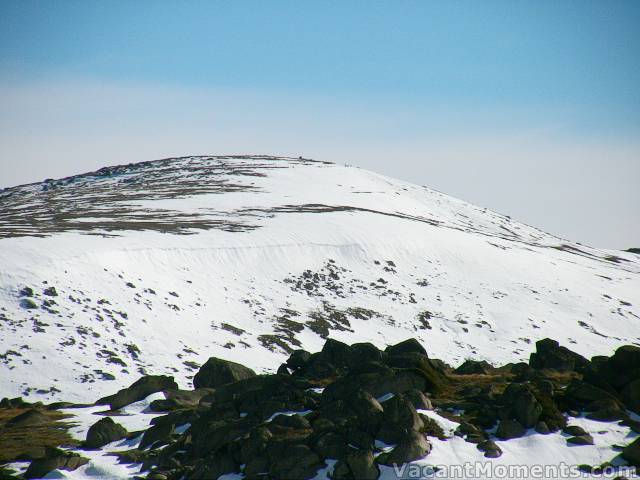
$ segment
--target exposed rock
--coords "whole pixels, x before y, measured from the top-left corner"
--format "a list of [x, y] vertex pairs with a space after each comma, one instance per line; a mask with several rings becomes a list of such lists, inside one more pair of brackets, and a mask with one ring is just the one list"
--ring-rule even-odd
[[34, 293], [32, 288], [27, 286], [26, 286], [20, 290], [19, 295], [22, 297], [33, 297]]
[[321, 456], [325, 458], [332, 458], [337, 459], [342, 458], [345, 456], [348, 449], [347, 443], [343, 435], [336, 432], [329, 431], [321, 434], [313, 444], [313, 450], [317, 452]]
[[202, 398], [213, 393], [215, 390], [208, 388], [200, 388], [202, 389], [188, 390], [166, 390], [164, 391], [166, 398], [164, 399], [155, 400], [149, 405], [150, 410], [157, 412], [164, 412], [178, 409], [191, 408], [197, 407]]
[[379, 474], [379, 470], [374, 461], [373, 451], [369, 450], [350, 450], [346, 457], [346, 462], [352, 474], [354, 479], [363, 480], [374, 480], [378, 478]]
[[279, 426], [284, 428], [301, 429], [310, 429], [311, 427], [309, 421], [302, 416], [298, 414], [290, 415], [283, 414], [279, 414], [273, 418], [268, 427]]
[[594, 441], [591, 435], [587, 434], [586, 435], [582, 435], [571, 437], [567, 439], [567, 443], [569, 444], [581, 446], [589, 445], [593, 445]]
[[624, 459], [631, 465], [636, 467], [640, 467], [640, 438], [637, 438], [636, 440], [624, 448], [621, 454]]
[[372, 343], [356, 343], [351, 346], [354, 358], [354, 364], [359, 364], [369, 362], [381, 362], [383, 359], [383, 353], [376, 347]]
[[536, 352], [531, 354], [529, 363], [532, 368], [539, 369], [551, 369], [561, 371], [573, 371], [582, 372], [588, 367], [589, 361], [580, 355], [560, 345], [557, 341], [547, 338], [536, 342]]
[[588, 383], [579, 380], [575, 380], [570, 383], [565, 392], [564, 397], [574, 405], [579, 408], [584, 408], [596, 401], [600, 401], [609, 399], [615, 401], [616, 399], [614, 395], [602, 389]]
[[624, 419], [627, 415], [620, 403], [614, 399], [606, 398], [607, 399], [597, 400], [589, 404], [585, 409], [589, 412], [586, 417], [592, 420], [607, 422], [615, 421]]
[[496, 434], [497, 437], [502, 440], [507, 440], [522, 437], [526, 433], [526, 429], [516, 420], [510, 419], [500, 421]]
[[493, 366], [485, 361], [467, 360], [455, 370], [454, 369], [454, 373], [461, 375], [484, 374], [488, 374], [493, 370]]
[[254, 371], [243, 365], [214, 357], [210, 357], [207, 361], [200, 369], [193, 379], [194, 388], [212, 388], [242, 380], [256, 376]]
[[410, 431], [396, 447], [390, 453], [381, 454], [378, 458], [379, 463], [386, 465], [400, 464], [420, 459], [427, 455], [431, 449], [431, 445], [423, 434], [415, 431]]
[[247, 464], [253, 459], [259, 457], [264, 453], [269, 441], [273, 438], [273, 435], [269, 429], [265, 427], [258, 427], [253, 429], [246, 439], [241, 443], [240, 458], [241, 462]]
[[154, 393], [166, 390], [177, 390], [178, 386], [173, 377], [161, 375], [151, 375], [149, 376], [143, 376], [129, 387], [119, 390], [116, 394], [99, 399], [96, 403], [98, 405], [104, 405], [108, 404], [113, 411], [141, 400]]
[[112, 442], [125, 438], [127, 434], [127, 430], [121, 425], [117, 423], [110, 417], [105, 417], [97, 422], [89, 428], [84, 446], [91, 449], [99, 448]]
[[588, 433], [580, 426], [574, 425], [570, 425], [572, 426], [567, 426], [561, 431], [565, 434], [572, 436], [581, 436], [588, 435]]
[[512, 418], [518, 421], [523, 427], [528, 428], [534, 427], [540, 418], [543, 409], [533, 393], [530, 386], [526, 384], [511, 383], [504, 392], [503, 397], [503, 402], [509, 406]]
[[55, 287], [51, 286], [43, 290], [43, 294], [49, 296], [58, 296], [58, 294]]
[[490, 440], [487, 440], [482, 442], [477, 445], [478, 450], [483, 451], [486, 458], [497, 458], [502, 455], [502, 451], [498, 445], [494, 442]]
[[414, 338], [411, 338], [404, 341], [394, 345], [388, 346], [385, 350], [386, 354], [394, 356], [408, 353], [417, 353], [422, 355], [427, 356], [427, 353], [423, 346]]
[[69, 471], [73, 471], [82, 466], [88, 463], [89, 460], [75, 453], [67, 452], [54, 448], [49, 448], [44, 457], [32, 461], [24, 474], [24, 478], [29, 479], [37, 479], [45, 477], [51, 472], [56, 469]]
[[274, 458], [270, 467], [270, 473], [276, 478], [286, 480], [293, 480], [311, 478], [322, 464], [321, 458], [306, 445], [292, 445], [287, 447], [287, 454]]
[[363, 390], [358, 390], [348, 401], [348, 406], [353, 409], [362, 424], [370, 431], [374, 433], [376, 432], [380, 423], [383, 412], [383, 408], [376, 398], [375, 398], [369, 393]]
[[20, 302], [21, 307], [27, 309], [37, 309], [38, 307], [36, 303], [30, 298], [23, 298]]
[[422, 391], [415, 389], [411, 389], [405, 392], [405, 396], [409, 399], [416, 409], [423, 410], [432, 410], [433, 406], [430, 398], [425, 395]]
[[632, 345], [626, 345], [618, 348], [608, 362], [607, 362], [612, 369], [621, 371], [623, 372], [632, 371], [640, 367], [640, 347]]
[[545, 435], [549, 434], [551, 432], [547, 424], [543, 421], [539, 421], [536, 425], [535, 427], [535, 431], [540, 434]]
[[286, 363], [287, 367], [288, 367], [294, 370], [306, 367], [311, 359], [311, 355], [308, 351], [302, 350], [294, 350], [291, 354], [289, 358]]
[[424, 425], [413, 404], [403, 395], [399, 394], [387, 401], [383, 405], [384, 411], [382, 425], [377, 437], [390, 444], [396, 444], [401, 442], [413, 432], [417, 432], [421, 430]]
[[640, 379], [631, 382], [624, 387], [621, 393], [621, 397], [628, 409], [633, 411], [638, 414], [640, 414]]
[[144, 449], [150, 446], [158, 446], [157, 443], [166, 444], [174, 430], [174, 424], [167, 422], [152, 426], [146, 430], [138, 448]]

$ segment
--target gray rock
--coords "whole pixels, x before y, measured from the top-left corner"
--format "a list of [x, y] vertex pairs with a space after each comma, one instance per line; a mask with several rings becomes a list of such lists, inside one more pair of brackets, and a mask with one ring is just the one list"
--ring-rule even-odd
[[496, 434], [497, 437], [502, 440], [507, 440], [515, 438], [520, 438], [526, 433], [526, 429], [516, 420], [511, 419], [508, 419], [500, 421]]
[[392, 356], [409, 353], [417, 353], [422, 355], [427, 356], [427, 353], [423, 346], [414, 338], [411, 338], [404, 341], [386, 348], [385, 351], [388, 355], [392, 355]]
[[487, 440], [482, 442], [477, 445], [478, 450], [483, 451], [486, 458], [497, 458], [502, 455], [502, 451], [498, 445], [494, 442], [490, 440]]
[[392, 451], [387, 454], [383, 454], [379, 456], [379, 463], [386, 465], [400, 464], [420, 459], [426, 456], [431, 450], [431, 445], [423, 434], [415, 431], [410, 431], [405, 437], [402, 442], [397, 445]]
[[371, 450], [351, 450], [346, 457], [346, 462], [354, 478], [360, 480], [374, 480], [378, 478], [380, 471], [375, 463], [373, 454]]
[[270, 473], [276, 478], [288, 480], [302, 479], [312, 477], [322, 464], [321, 458], [306, 445], [292, 445], [287, 448], [286, 454], [272, 461], [270, 468]]
[[256, 376], [254, 371], [243, 365], [233, 362], [220, 359], [215, 357], [211, 357], [207, 361], [200, 369], [193, 379], [194, 388], [215, 388], [219, 386]]
[[97, 422], [89, 428], [84, 446], [91, 449], [99, 448], [105, 445], [121, 439], [125, 438], [127, 434], [127, 430], [121, 425], [117, 423], [110, 417], [105, 417]]
[[418, 432], [423, 428], [423, 423], [412, 403], [404, 396], [404, 395], [400, 394], [383, 403], [384, 411], [382, 421], [382, 425], [378, 433], [378, 437], [387, 443], [394, 444], [402, 442], [409, 433], [413, 431]]
[[636, 413], [640, 414], [640, 378], [631, 382], [624, 387], [621, 393], [622, 400], [628, 408]]
[[416, 409], [425, 410], [433, 410], [433, 406], [431, 400], [422, 392], [416, 389], [411, 389], [405, 392], [406, 397], [410, 400]]
[[453, 371], [459, 375], [488, 374], [493, 370], [493, 366], [486, 361], [466, 360], [463, 364]]
[[585, 435], [580, 435], [571, 437], [567, 439], [567, 443], [569, 444], [582, 446], [589, 445], [593, 445], [594, 441], [591, 435], [587, 434]]
[[588, 435], [588, 431], [587, 433], [582, 427], [575, 425], [570, 425], [572, 426], [567, 426], [561, 430], [563, 433], [572, 436], [579, 436]]
[[535, 427], [535, 431], [540, 434], [545, 435], [550, 434], [551, 432], [547, 424], [543, 421], [539, 421], [536, 425]]
[[177, 390], [178, 386], [173, 377], [160, 375], [155, 376], [151, 375], [142, 377], [127, 388], [119, 390], [116, 394], [99, 399], [95, 404], [100, 405], [109, 404], [111, 409], [115, 410], [144, 399], [151, 394], [166, 390]]

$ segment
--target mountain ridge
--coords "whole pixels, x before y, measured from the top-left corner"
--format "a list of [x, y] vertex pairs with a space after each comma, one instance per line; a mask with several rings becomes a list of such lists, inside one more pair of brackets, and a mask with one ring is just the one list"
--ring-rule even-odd
[[634, 253], [595, 249], [564, 240], [501, 215], [432, 190], [356, 168], [305, 159], [264, 156], [207, 156], [174, 158], [103, 168], [95, 172], [0, 190], [0, 352], [7, 371], [0, 382], [5, 395], [52, 399], [63, 389], [67, 399], [87, 400], [128, 384], [143, 372], [172, 374], [183, 385], [188, 385], [198, 365], [214, 354], [256, 367], [277, 366], [294, 348], [318, 349], [327, 337], [350, 341], [370, 341], [382, 347], [416, 335], [438, 357], [455, 364], [468, 357], [493, 362], [519, 361], [532, 353], [534, 340], [550, 336], [586, 355], [605, 354], [621, 345], [640, 343], [640, 262]]

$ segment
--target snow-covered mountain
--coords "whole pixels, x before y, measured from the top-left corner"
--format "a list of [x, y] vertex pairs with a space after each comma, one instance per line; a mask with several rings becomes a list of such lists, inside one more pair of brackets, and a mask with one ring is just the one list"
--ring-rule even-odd
[[91, 401], [132, 383], [142, 372], [173, 375], [181, 386], [188, 387], [198, 366], [213, 354], [257, 369], [281, 364], [292, 347], [319, 351], [327, 336], [348, 342], [369, 341], [380, 347], [416, 336], [432, 356], [457, 365], [467, 357], [498, 363], [527, 359], [537, 340], [550, 336], [587, 357], [612, 353], [620, 344], [640, 344], [640, 256], [632, 253], [605, 251], [567, 241], [433, 190], [356, 168], [302, 159], [260, 156], [234, 157], [184, 157], [106, 168], [92, 173], [0, 190], [0, 396]]

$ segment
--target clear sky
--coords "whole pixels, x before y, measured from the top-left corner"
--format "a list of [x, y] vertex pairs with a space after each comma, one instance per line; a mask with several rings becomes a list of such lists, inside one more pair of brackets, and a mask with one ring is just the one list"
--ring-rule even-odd
[[66, 1], [1, 0], [0, 5], [0, 187], [78, 173], [109, 164], [133, 162], [176, 155], [246, 153], [300, 155], [356, 165], [432, 187], [573, 240], [608, 248], [640, 247], [640, 4], [639, 0], [367, 1]]

